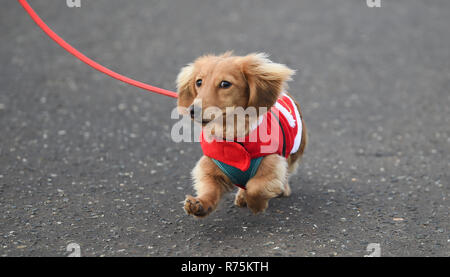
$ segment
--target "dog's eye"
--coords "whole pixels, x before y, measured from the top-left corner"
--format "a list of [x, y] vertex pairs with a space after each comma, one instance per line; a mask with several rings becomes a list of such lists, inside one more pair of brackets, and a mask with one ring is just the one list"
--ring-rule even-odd
[[222, 81], [219, 85], [219, 87], [224, 89], [229, 88], [232, 84], [230, 82], [226, 81]]
[[199, 87], [202, 85], [202, 79], [198, 79], [196, 82], [196, 86]]

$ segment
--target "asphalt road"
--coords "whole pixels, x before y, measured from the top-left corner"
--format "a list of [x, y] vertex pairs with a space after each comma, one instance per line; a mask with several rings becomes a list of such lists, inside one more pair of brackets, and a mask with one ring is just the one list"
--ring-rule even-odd
[[150, 94], [102, 75], [76, 60], [43, 34], [15, 1], [3, 1], [0, 15], [0, 256], [67, 256], [68, 243], [79, 243], [82, 256], [359, 256], [370, 254], [366, 249], [369, 243], [379, 243], [382, 256], [450, 256], [449, 214], [450, 196], [450, 2], [446, 0], [423, 1], [415, 0], [381, 1], [382, 8], [368, 8], [363, 0], [260, 1], [236, 0], [215, 1], [81, 0], [82, 8], [68, 8], [64, 1], [31, 1], [34, 8], [56, 32], [88, 56], [119, 72], [151, 84], [174, 90], [176, 75], [182, 66], [204, 53], [219, 53], [233, 48], [238, 55], [258, 51], [270, 53], [273, 60], [298, 70], [290, 91], [301, 103], [310, 138], [303, 164], [291, 181], [293, 193], [289, 199], [274, 199], [266, 213], [254, 216], [248, 210], [234, 207], [232, 194], [225, 197], [218, 210], [206, 219], [200, 221], [185, 215], [181, 204], [186, 194], [193, 194], [189, 172], [202, 154], [198, 143], [173, 142], [169, 133], [176, 121], [170, 117], [176, 101], [167, 97]]

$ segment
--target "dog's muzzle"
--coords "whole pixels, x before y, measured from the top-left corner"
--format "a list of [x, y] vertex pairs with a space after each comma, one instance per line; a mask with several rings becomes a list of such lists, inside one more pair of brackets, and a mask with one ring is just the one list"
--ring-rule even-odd
[[191, 105], [188, 109], [188, 111], [192, 120], [193, 120], [204, 125], [210, 122], [212, 120], [207, 120], [203, 119], [202, 110], [202, 108], [195, 105]]

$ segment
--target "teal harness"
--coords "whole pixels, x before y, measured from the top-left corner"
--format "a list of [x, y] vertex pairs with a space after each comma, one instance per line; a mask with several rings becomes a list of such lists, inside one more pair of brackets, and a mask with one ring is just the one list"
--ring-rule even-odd
[[264, 157], [259, 157], [251, 160], [249, 168], [245, 171], [243, 171], [237, 168], [222, 162], [215, 159], [212, 159], [213, 161], [234, 184], [244, 189], [247, 183], [256, 173], [263, 158]]

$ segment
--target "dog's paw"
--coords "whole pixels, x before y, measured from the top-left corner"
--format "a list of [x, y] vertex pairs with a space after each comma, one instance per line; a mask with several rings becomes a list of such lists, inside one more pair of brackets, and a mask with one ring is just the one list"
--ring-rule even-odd
[[187, 195], [185, 201], [184, 208], [185, 212], [189, 215], [192, 215], [198, 217], [204, 217], [211, 213], [212, 209], [211, 207], [207, 207], [202, 203], [200, 199], [194, 197], [189, 195]]
[[283, 187], [283, 191], [281, 195], [281, 197], [289, 197], [291, 194], [292, 193], [291, 190], [289, 183], [285, 183]]
[[248, 205], [247, 204], [245, 197], [245, 191], [241, 189], [239, 189], [239, 190], [236, 194], [234, 204], [239, 207], [244, 208]]
[[252, 214], [257, 214], [263, 212], [267, 209], [268, 205], [268, 201], [262, 201], [264, 202], [256, 203], [248, 203], [248, 208], [254, 213]]
[[268, 205], [268, 199], [264, 199], [259, 197], [252, 196], [248, 194], [247, 195], [246, 199], [247, 207], [255, 214], [259, 214], [257, 213], [263, 212], [267, 209]]

